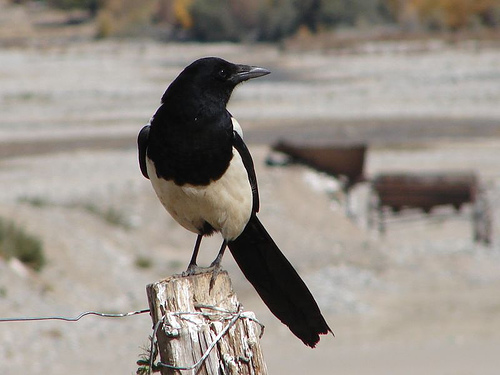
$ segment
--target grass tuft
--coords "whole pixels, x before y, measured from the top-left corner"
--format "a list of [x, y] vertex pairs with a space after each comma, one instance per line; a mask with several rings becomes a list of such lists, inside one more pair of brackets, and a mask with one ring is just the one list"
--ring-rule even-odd
[[18, 202], [28, 204], [34, 207], [42, 208], [45, 207], [52, 205], [52, 203], [47, 199], [43, 197], [35, 196], [32, 197], [28, 196], [23, 196], [18, 198]]
[[131, 229], [131, 225], [124, 214], [118, 210], [112, 207], [104, 208], [92, 203], [81, 203], [59, 204], [51, 201], [47, 198], [38, 196], [22, 196], [18, 198], [18, 202], [30, 205], [30, 206], [38, 208], [53, 207], [82, 208], [86, 211], [102, 219], [112, 225], [123, 228], [127, 230]]
[[144, 269], [148, 269], [152, 267], [153, 265], [153, 260], [149, 257], [141, 255], [135, 259], [135, 264], [137, 268]]
[[131, 228], [131, 226], [124, 214], [118, 210], [112, 207], [106, 208], [108, 209], [103, 209], [93, 204], [85, 204], [84, 209], [93, 214], [101, 218], [108, 223], [115, 226], [123, 228], [127, 230]]
[[6, 259], [15, 258], [36, 271], [40, 271], [46, 262], [45, 256], [44, 256], [42, 243], [40, 239], [28, 233], [13, 222], [11, 221], [0, 218], [0, 256]]

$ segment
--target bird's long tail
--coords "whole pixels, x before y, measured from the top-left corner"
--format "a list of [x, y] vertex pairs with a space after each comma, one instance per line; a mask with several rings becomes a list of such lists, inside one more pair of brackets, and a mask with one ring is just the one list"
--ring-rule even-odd
[[305, 284], [291, 264], [279, 249], [256, 216], [252, 216], [241, 235], [233, 241], [228, 242], [228, 246], [234, 258], [242, 271], [274, 315], [308, 346], [313, 347], [318, 343], [320, 334], [325, 334], [332, 332], [321, 313], [316, 301]]

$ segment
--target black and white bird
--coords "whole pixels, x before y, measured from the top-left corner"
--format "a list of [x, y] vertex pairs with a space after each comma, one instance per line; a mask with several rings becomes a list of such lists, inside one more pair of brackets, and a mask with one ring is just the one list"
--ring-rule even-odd
[[161, 105], [146, 126], [140, 132], [138, 138], [139, 164], [143, 175], [150, 180], [160, 201], [173, 218], [185, 228], [198, 235], [191, 260], [186, 273], [193, 274], [197, 267], [196, 260], [202, 237], [217, 232], [221, 233], [223, 242], [217, 257], [211, 265], [217, 272], [225, 249], [228, 247], [241, 270], [276, 317], [289, 327], [291, 331], [307, 345], [313, 347], [318, 343], [320, 334], [331, 332], [315, 300], [303, 281], [272, 239], [255, 214], [259, 211], [259, 199], [256, 176], [252, 159], [248, 149], [243, 141], [241, 127], [228, 111], [226, 107], [235, 86], [244, 81], [270, 74], [268, 70], [258, 67], [234, 64], [214, 56], [197, 60], [185, 68], [166, 90], [161, 100]]

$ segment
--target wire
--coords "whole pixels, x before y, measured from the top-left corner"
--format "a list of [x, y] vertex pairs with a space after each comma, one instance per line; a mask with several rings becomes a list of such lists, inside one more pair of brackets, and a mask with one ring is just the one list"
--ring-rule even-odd
[[0, 322], [22, 322], [37, 321], [58, 320], [62, 321], [75, 322], [86, 316], [91, 315], [108, 318], [119, 318], [132, 316], [151, 312], [149, 309], [143, 309], [126, 313], [106, 313], [91, 311], [84, 312], [75, 317], [52, 316], [36, 317], [18, 317], [4, 318], [0, 318]]
[[[248, 319], [261, 326], [261, 338], [264, 331], [264, 325], [255, 318], [246, 314], [242, 309], [241, 305], [238, 304], [237, 311], [233, 312], [219, 307], [201, 304], [195, 304], [195, 308], [209, 309], [215, 311], [214, 313], [204, 311], [184, 312], [176, 312], [166, 313], [162, 318], [158, 320], [154, 327], [150, 345], [150, 355], [148, 359], [149, 365], [146, 373], [150, 374], [152, 369], [153, 371], [162, 367], [174, 370], [182, 371], [191, 370], [197, 370], [206, 360], [216, 345], [229, 330], [236, 323], [238, 319]], [[217, 317], [228, 322], [214, 339], [212, 343], [208, 346], [206, 350], [197, 362], [191, 365], [183, 366], [176, 366], [164, 363], [160, 361], [154, 363], [155, 357], [157, 355], [157, 351], [155, 351], [157, 334], [162, 324], [166, 324], [166, 318], [170, 315], [176, 316], [184, 320], [190, 321], [189, 316], [194, 315], [200, 315], [212, 318]]]

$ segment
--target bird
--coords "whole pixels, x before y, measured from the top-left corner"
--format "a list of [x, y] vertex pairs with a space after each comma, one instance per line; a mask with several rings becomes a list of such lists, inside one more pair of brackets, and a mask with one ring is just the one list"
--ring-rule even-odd
[[162, 97], [160, 105], [148, 123], [140, 131], [137, 139], [139, 164], [143, 176], [149, 179], [158, 198], [167, 211], [181, 226], [197, 235], [192, 255], [185, 275], [195, 274], [198, 268], [197, 258], [202, 238], [220, 232], [223, 241], [217, 256], [211, 265], [215, 273], [219, 271], [223, 255], [227, 247], [244, 275], [254, 287], [271, 312], [295, 334], [305, 345], [314, 348], [323, 334], [333, 333], [326, 321], [309, 289], [269, 234], [257, 216], [260, 204], [256, 173], [250, 152], [244, 141], [241, 126], [228, 110], [226, 106], [235, 87], [242, 82], [267, 75], [270, 71], [261, 67], [232, 63], [218, 57], [203, 57], [186, 66], [167, 88]]

